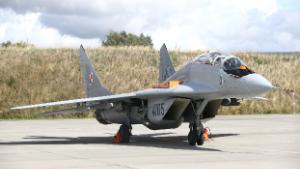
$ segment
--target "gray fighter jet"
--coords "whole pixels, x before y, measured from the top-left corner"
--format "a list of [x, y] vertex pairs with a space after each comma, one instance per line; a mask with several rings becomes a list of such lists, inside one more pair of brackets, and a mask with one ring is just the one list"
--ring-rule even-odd
[[82, 46], [80, 48], [80, 57], [81, 69], [83, 76], [83, 82], [86, 98], [54, 102], [32, 105], [14, 107], [11, 109], [24, 109], [53, 106], [70, 105], [77, 105], [76, 109], [82, 109], [95, 110], [96, 119], [103, 124], [109, 124], [114, 123], [121, 124], [120, 128], [114, 138], [115, 142], [129, 142], [131, 134], [132, 124], [142, 124], [153, 130], [177, 128], [184, 122], [188, 122], [190, 130], [188, 134], [188, 143], [191, 145], [202, 145], [205, 138], [204, 136], [205, 130], [202, 123], [207, 120], [215, 117], [220, 106], [234, 106], [239, 105], [242, 99], [257, 98], [257, 96], [272, 89], [272, 84], [261, 75], [253, 71], [240, 59], [234, 55], [218, 52], [209, 52], [197, 57], [176, 72], [164, 43], [160, 50], [159, 81], [153, 88], [120, 94], [113, 94], [102, 85]]

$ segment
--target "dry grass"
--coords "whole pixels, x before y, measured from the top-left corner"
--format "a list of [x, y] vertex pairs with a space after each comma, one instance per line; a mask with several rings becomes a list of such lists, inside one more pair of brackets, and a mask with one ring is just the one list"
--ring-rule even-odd
[[[79, 98], [83, 97], [81, 74], [79, 66], [79, 49], [56, 49], [18, 48], [0, 48], [0, 118], [34, 118], [36, 110], [26, 110], [21, 112], [9, 113], [9, 107], [26, 104], [31, 104], [61, 100]], [[102, 80], [102, 83], [114, 93], [121, 93], [150, 87], [157, 82], [158, 76], [158, 51], [149, 48], [135, 47], [104, 47], [106, 48], [87, 49], [87, 53], [91, 58], [94, 66]], [[300, 68], [300, 53], [281, 54], [277, 53], [270, 54], [241, 52], [235, 54], [241, 58], [256, 71], [264, 75], [274, 84], [286, 89], [291, 89], [295, 91], [298, 98], [300, 93]], [[220, 114], [240, 114], [263, 113], [288, 113], [292, 112], [291, 98], [285, 91], [275, 91], [266, 95], [272, 102], [259, 102], [247, 101], [239, 107], [222, 108]], [[178, 68], [184, 63], [202, 52], [199, 51], [183, 52], [179, 51], [171, 51], [171, 56], [176, 67]], [[299, 99], [297, 105], [299, 113]]]

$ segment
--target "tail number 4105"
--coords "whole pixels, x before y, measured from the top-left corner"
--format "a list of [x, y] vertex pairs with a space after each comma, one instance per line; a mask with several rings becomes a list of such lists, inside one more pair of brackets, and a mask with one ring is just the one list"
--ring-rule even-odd
[[164, 107], [164, 103], [160, 103], [158, 104], [154, 104], [152, 111], [153, 116], [164, 116], [165, 112]]

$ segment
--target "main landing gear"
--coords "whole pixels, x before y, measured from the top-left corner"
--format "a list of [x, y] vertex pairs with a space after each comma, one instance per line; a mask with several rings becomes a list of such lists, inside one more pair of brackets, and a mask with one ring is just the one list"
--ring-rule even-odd
[[129, 143], [131, 135], [132, 135], [131, 133], [131, 129], [132, 129], [131, 125], [128, 125], [122, 124], [119, 129], [117, 133], [115, 135], [113, 139], [113, 142], [117, 144], [122, 143]]

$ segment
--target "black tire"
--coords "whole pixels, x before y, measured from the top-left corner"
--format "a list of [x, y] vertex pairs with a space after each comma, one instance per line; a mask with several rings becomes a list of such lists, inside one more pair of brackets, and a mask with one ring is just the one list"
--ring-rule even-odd
[[195, 131], [190, 131], [188, 135], [188, 141], [189, 145], [194, 146], [196, 145], [197, 138], [196, 133]]
[[119, 131], [121, 135], [121, 143], [129, 143], [130, 138], [130, 134], [129, 127], [126, 125], [121, 125]]
[[196, 138], [197, 145], [203, 145], [204, 144], [204, 140], [203, 135], [202, 133], [198, 134], [197, 135], [197, 140]]

